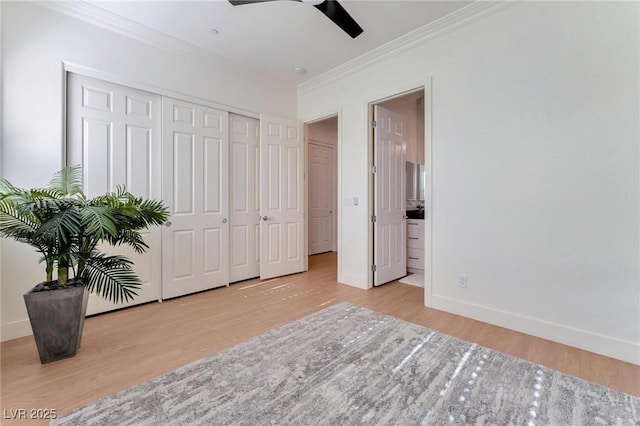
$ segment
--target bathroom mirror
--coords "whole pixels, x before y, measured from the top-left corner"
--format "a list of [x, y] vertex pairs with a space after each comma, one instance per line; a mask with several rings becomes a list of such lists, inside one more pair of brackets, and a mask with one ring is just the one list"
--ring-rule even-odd
[[406, 161], [406, 199], [411, 201], [416, 200], [417, 194], [417, 171], [416, 164], [410, 161]]
[[409, 201], [424, 201], [425, 197], [426, 169], [424, 164], [417, 164], [408, 160], [406, 163], [406, 199]]
[[417, 195], [417, 200], [422, 201], [426, 200], [425, 199], [426, 173], [425, 164], [418, 164], [417, 167], [416, 179]]

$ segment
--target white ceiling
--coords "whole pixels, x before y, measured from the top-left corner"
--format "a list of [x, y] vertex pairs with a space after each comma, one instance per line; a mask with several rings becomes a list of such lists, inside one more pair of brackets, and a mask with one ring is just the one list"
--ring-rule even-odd
[[[471, 1], [446, 0], [440, 1], [423, 0], [419, 1], [379, 0], [340, 0], [341, 4], [365, 31], [358, 38], [352, 39], [318, 10], [310, 5], [295, 1], [283, 0], [234, 7], [227, 0], [175, 1], [103, 1], [88, 0], [87, 3], [100, 8], [100, 12], [109, 15], [111, 20], [123, 18], [227, 58], [237, 64], [241, 64], [246, 71], [279, 84], [295, 85], [320, 74], [468, 5]], [[305, 67], [306, 73], [301, 75], [294, 73], [294, 67]], [[211, 27], [219, 31], [216, 37], [210, 34]]]

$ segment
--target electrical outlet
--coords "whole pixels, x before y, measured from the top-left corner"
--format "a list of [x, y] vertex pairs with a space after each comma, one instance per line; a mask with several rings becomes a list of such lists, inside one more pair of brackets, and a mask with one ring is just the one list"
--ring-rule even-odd
[[458, 286], [461, 288], [467, 288], [468, 286], [467, 275], [463, 274], [459, 274], [457, 277], [458, 282]]

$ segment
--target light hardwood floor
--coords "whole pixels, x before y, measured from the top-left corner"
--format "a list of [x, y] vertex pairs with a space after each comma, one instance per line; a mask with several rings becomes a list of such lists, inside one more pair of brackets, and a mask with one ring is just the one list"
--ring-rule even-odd
[[336, 283], [336, 253], [311, 256], [309, 272], [263, 281], [253, 280], [206, 292], [158, 303], [149, 304], [93, 317], [87, 319], [81, 348], [76, 357], [45, 365], [40, 365], [32, 336], [1, 343], [1, 390], [2, 424], [32, 424], [38, 422], [8, 420], [12, 409], [54, 409], [61, 414], [88, 403], [166, 372], [338, 302], [345, 301], [365, 307], [528, 360], [621, 391], [640, 396], [640, 367], [588, 352], [484, 323], [423, 307], [423, 289], [395, 282], [367, 291]]

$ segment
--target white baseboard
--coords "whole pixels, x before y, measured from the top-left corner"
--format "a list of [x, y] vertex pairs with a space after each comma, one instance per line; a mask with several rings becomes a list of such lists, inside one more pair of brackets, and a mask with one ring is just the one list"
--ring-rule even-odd
[[27, 319], [4, 324], [2, 324], [0, 331], [0, 340], [2, 342], [14, 339], [21, 337], [32, 335], [32, 331], [30, 323], [28, 319]]
[[439, 309], [451, 313], [474, 319], [521, 332], [588, 351], [635, 364], [640, 366], [640, 344], [610, 337], [587, 331], [495, 309], [484, 306], [469, 303], [434, 294], [432, 298], [432, 308]]

